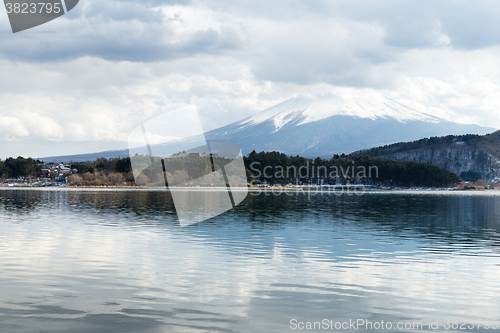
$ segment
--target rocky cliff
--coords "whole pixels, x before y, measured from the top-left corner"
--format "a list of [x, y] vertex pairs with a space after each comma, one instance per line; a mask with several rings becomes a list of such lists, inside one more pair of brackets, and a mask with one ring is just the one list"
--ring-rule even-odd
[[352, 155], [367, 155], [391, 159], [399, 161], [409, 161], [432, 164], [442, 167], [453, 172], [467, 180], [471, 180], [482, 179], [488, 182], [500, 182], [500, 130], [493, 133], [485, 135], [463, 135], [457, 136], [451, 135], [443, 137], [433, 137], [411, 142], [393, 144], [365, 150], [357, 151]]

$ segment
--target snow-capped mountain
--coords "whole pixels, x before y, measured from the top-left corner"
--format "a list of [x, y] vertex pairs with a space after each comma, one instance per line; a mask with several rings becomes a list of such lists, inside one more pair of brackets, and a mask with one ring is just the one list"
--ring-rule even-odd
[[492, 132], [496, 129], [472, 125], [455, 123], [412, 109], [385, 96], [371, 96], [365, 99], [340, 97], [320, 100], [314, 100], [307, 98], [296, 98], [288, 100], [252, 116], [232, 124], [211, 131], [205, 134], [208, 141], [224, 141], [239, 144], [244, 155], [253, 151], [279, 151], [292, 155], [329, 157], [333, 154], [348, 153], [358, 150], [404, 141], [410, 141], [433, 136], [468, 134], [484, 134]]
[[[253, 150], [259, 151], [279, 151], [291, 155], [300, 155], [306, 157], [330, 157], [334, 154], [347, 153], [394, 143], [415, 140], [435, 136], [470, 134], [488, 134], [497, 129], [474, 125], [454, 123], [410, 108], [382, 95], [371, 95], [359, 97], [347, 96], [318, 100], [306, 98], [296, 98], [288, 100], [240, 121], [205, 133], [207, 141], [231, 142], [240, 145], [245, 156]], [[128, 150], [118, 150], [98, 153], [42, 158], [46, 161], [80, 161], [93, 160], [99, 157], [120, 157], [128, 156]], [[159, 144], [156, 148], [166, 154], [181, 151], [185, 141]]]

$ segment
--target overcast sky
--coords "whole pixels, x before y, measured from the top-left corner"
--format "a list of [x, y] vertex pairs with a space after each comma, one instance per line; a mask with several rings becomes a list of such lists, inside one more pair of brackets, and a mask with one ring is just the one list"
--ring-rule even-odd
[[128, 134], [141, 123], [168, 110], [190, 104], [198, 106], [207, 130], [241, 119], [294, 96], [318, 96], [332, 94], [382, 93], [415, 108], [449, 120], [500, 128], [500, 1], [408, 1], [256, 0], [240, 1], [80, 0], [79, 5], [62, 17], [46, 24], [23, 32], [12, 34], [5, 9], [0, 6], [0, 156], [41, 156], [91, 152], [127, 147]]

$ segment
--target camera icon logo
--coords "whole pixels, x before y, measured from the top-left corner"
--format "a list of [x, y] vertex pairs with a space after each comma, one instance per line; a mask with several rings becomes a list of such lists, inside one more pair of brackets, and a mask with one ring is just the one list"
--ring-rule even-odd
[[129, 137], [129, 152], [136, 185], [147, 188], [169, 188], [181, 227], [203, 221], [224, 213], [242, 202], [248, 194], [246, 172], [240, 147], [236, 144], [224, 142], [207, 142], [195, 107], [185, 107], [154, 118], [146, 122], [132, 131]]
[[53, 20], [65, 14], [74, 8], [78, 4], [79, 0], [4, 0], [4, 2], [13, 33], [15, 33], [41, 25]]

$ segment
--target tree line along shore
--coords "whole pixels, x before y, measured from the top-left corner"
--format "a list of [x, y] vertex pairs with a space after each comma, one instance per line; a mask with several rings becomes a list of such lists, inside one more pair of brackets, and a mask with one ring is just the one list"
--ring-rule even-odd
[[[355, 156], [347, 155], [335, 155], [328, 159], [317, 158], [311, 159], [298, 156], [290, 156], [277, 152], [259, 152], [254, 151], [243, 157], [248, 184], [256, 186], [282, 186], [339, 185], [354, 184], [408, 187], [453, 187], [461, 183], [462, 179], [454, 173], [434, 165], [411, 162], [400, 162], [388, 159], [359, 155]], [[41, 161], [29, 158], [17, 157], [0, 161], [0, 175], [3, 183], [15, 181], [35, 183], [45, 179], [46, 182], [57, 182], [75, 186], [136, 186], [130, 158], [100, 158], [94, 161], [76, 163], [60, 164], [55, 163], [45, 164]], [[195, 157], [183, 157], [178, 160], [187, 181], [200, 176], [197, 166], [199, 162]], [[219, 166], [229, 164], [231, 160], [219, 157], [212, 161], [216, 170]], [[146, 169], [140, 177], [148, 177]]]

